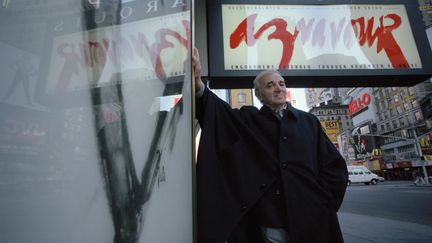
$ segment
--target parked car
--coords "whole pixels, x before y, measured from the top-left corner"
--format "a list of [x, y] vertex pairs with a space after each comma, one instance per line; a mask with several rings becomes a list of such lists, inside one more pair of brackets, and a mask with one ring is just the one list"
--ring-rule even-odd
[[347, 166], [349, 176], [348, 185], [350, 185], [353, 183], [363, 183], [367, 185], [371, 184], [374, 185], [378, 184], [378, 182], [384, 182], [385, 180], [384, 178], [377, 175], [373, 173], [367, 168], [364, 166]]

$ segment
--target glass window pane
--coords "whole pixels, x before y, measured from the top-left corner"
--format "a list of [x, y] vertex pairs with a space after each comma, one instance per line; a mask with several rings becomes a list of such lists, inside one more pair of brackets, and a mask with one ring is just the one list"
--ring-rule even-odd
[[114, 1], [76, 0], [19, 1], [9, 0], [0, 5], [0, 51], [1, 55], [0, 112], [0, 242], [89, 242], [96, 243], [119, 242], [193, 242], [192, 201], [192, 160], [191, 69], [190, 65], [191, 21], [190, 2], [120, 0]]

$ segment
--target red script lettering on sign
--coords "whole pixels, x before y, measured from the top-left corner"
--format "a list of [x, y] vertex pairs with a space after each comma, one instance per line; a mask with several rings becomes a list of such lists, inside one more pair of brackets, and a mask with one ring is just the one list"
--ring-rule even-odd
[[[392, 32], [402, 25], [402, 18], [396, 14], [388, 14], [379, 18], [379, 24], [375, 27], [375, 17], [370, 17], [366, 23], [365, 16], [345, 22], [345, 18], [341, 18], [336, 24], [334, 20], [329, 23], [331, 44], [332, 48], [336, 48], [338, 42], [342, 40], [344, 45], [347, 49], [351, 48], [354, 40], [356, 37], [360, 46], [367, 44], [367, 48], [371, 48], [374, 43], [377, 42], [375, 53], [379, 54], [383, 49], [393, 68], [409, 68], [409, 64]], [[236, 49], [243, 41], [249, 46], [254, 46], [256, 42], [262, 35], [264, 31], [273, 26], [277, 28], [266, 38], [269, 40], [276, 39], [281, 41], [283, 45], [282, 56], [280, 61], [279, 68], [284, 69], [288, 68], [292, 58], [295, 42], [299, 33], [301, 34], [302, 46], [311, 40], [313, 46], [323, 47], [327, 37], [324, 31], [327, 24], [325, 18], [319, 20], [315, 25], [315, 18], [312, 18], [307, 21], [303, 18], [297, 23], [292, 34], [287, 29], [288, 25], [286, 21], [280, 18], [275, 18], [262, 25], [254, 34], [255, 28], [254, 24], [258, 14], [252, 14], [243, 20], [230, 35], [230, 49]], [[384, 20], [391, 22], [385, 25]], [[354, 32], [354, 37], [350, 33]]]

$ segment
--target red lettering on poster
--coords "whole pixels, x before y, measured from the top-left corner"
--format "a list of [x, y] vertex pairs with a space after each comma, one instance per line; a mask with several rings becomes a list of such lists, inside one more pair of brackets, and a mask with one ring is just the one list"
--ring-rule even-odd
[[[378, 54], [383, 50], [394, 68], [409, 68], [409, 64], [404, 55], [392, 32], [401, 26], [402, 20], [400, 16], [396, 14], [390, 14], [379, 17], [379, 24], [374, 31], [375, 18], [371, 16], [365, 24], [365, 18], [362, 17], [346, 22], [344, 17], [337, 22], [333, 21], [329, 23], [330, 32], [331, 34], [330, 39], [332, 48], [336, 48], [337, 44], [341, 39], [346, 48], [351, 49], [356, 37], [359, 45], [364, 46], [366, 43], [369, 48], [377, 41], [377, 47], [375, 52]], [[275, 39], [279, 39], [283, 44], [282, 57], [280, 63], [279, 68], [288, 68], [293, 54], [295, 42], [299, 33], [301, 34], [301, 41], [303, 45], [310, 41], [313, 46], [323, 47], [326, 41], [325, 30], [327, 23], [325, 19], [320, 19], [315, 25], [315, 18], [312, 18], [307, 21], [303, 18], [298, 22], [293, 34], [286, 30], [288, 25], [285, 20], [278, 18], [273, 19], [261, 26], [254, 35], [254, 24], [258, 14], [252, 14], [243, 20], [230, 35], [230, 48], [233, 49], [237, 48], [243, 40], [249, 46], [253, 46], [263, 33], [267, 29], [272, 26], [276, 27], [275, 31], [268, 36], [268, 40]], [[392, 21], [392, 23], [385, 25], [384, 20]], [[353, 31], [355, 36], [351, 32]]]
[[[370, 48], [377, 38], [378, 39], [376, 53], [380, 53], [383, 49], [392, 64], [393, 68], [408, 68], [409, 66], [408, 62], [403, 54], [401, 49], [394, 37], [392, 31], [400, 27], [401, 23], [401, 17], [396, 14], [387, 14], [389, 15], [379, 17], [379, 22], [380, 24], [377, 28], [374, 33], [372, 31], [374, 27], [374, 17], [371, 17], [368, 21], [365, 29], [364, 17], [356, 19], [351, 20], [354, 31], [359, 39], [359, 44], [363, 46], [366, 42]], [[393, 20], [393, 24], [386, 26], [384, 24], [384, 18]], [[360, 28], [358, 30], [358, 23]]]
[[357, 98], [357, 99], [349, 103], [349, 110], [348, 114], [351, 116], [359, 112], [365, 108], [370, 104], [371, 100], [371, 98], [369, 94], [368, 93], [364, 93], [361, 98]]
[[287, 31], [287, 23], [285, 20], [278, 18], [271, 20], [258, 29], [258, 31], [253, 35], [254, 28], [254, 24], [257, 14], [254, 14], [249, 16], [241, 22], [230, 36], [230, 47], [233, 49], [237, 48], [243, 40], [249, 46], [253, 46], [256, 42], [256, 40], [260, 38], [264, 31], [273, 26], [276, 27], [275, 31], [268, 35], [268, 40], [277, 39], [281, 41], [283, 45], [282, 56], [279, 66], [279, 68], [287, 69], [291, 60], [293, 52], [295, 39], [296, 39], [299, 32], [296, 28], [293, 34]]
[[159, 29], [154, 35], [155, 41], [150, 45], [145, 35], [140, 31], [135, 35], [123, 36], [115, 40], [110, 40], [103, 38], [99, 41], [89, 41], [76, 45], [73, 43], [62, 43], [57, 46], [57, 54], [64, 59], [64, 61], [56, 88], [56, 92], [61, 91], [66, 91], [72, 81], [73, 76], [79, 74], [80, 69], [99, 67], [103, 69], [108, 59], [115, 65], [125, 65], [127, 62], [132, 61], [137, 57], [142, 59], [148, 52], [157, 77], [162, 80], [166, 78], [166, 74], [161, 59], [161, 54], [164, 49], [170, 48], [174, 48], [175, 46], [171, 39], [176, 39], [180, 45], [187, 49], [190, 41], [189, 39], [190, 33], [188, 21], [181, 21], [185, 31], [185, 37], [173, 30], [166, 28]]

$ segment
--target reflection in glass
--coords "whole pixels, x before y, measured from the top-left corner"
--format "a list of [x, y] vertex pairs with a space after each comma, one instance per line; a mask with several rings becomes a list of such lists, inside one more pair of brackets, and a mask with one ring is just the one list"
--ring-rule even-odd
[[192, 141], [189, 50], [190, 46], [190, 3], [186, 1], [153, 1], [119, 0], [115, 1], [69, 0], [43, 1], [13, 0], [1, 2], [0, 13], [0, 27], [0, 68], [2, 72], [0, 94], [0, 216], [0, 242], [192, 242]]

